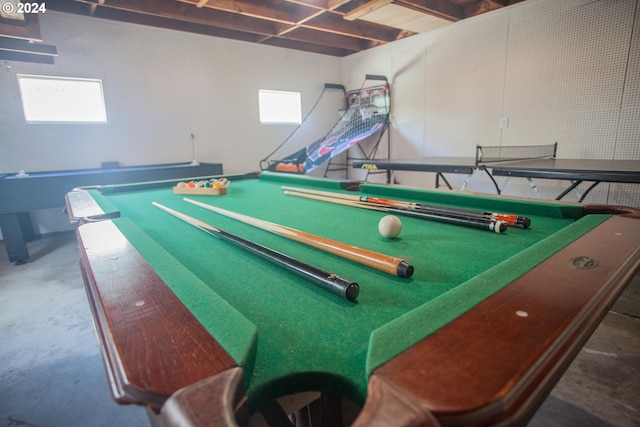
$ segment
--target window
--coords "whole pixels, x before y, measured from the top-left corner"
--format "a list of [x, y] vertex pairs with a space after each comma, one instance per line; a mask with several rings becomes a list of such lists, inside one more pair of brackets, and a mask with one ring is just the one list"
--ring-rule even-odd
[[17, 75], [26, 122], [64, 122], [93, 123], [106, 123], [107, 119], [101, 80], [27, 75]]
[[299, 92], [289, 92], [266, 90], [259, 90], [259, 103], [260, 119], [261, 123], [291, 123], [300, 124], [302, 120], [301, 113], [301, 98]]

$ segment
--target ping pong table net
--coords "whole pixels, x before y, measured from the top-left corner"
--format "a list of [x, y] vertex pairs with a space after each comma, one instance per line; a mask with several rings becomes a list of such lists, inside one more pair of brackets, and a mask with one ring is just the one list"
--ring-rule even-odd
[[510, 161], [533, 159], [552, 158], [556, 158], [557, 146], [557, 143], [546, 145], [503, 146], [486, 146], [476, 145], [476, 166], [483, 164]]

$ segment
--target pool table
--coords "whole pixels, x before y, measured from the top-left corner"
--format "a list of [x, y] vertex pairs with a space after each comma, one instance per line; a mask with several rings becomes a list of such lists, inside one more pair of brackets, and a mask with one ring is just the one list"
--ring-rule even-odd
[[[244, 425], [252, 414], [263, 411], [275, 423], [286, 419], [272, 404], [277, 397], [314, 390], [362, 405], [354, 426], [479, 425], [529, 420], [640, 266], [640, 212], [634, 208], [578, 204], [321, 179], [284, 174], [264, 173], [230, 176], [227, 195], [193, 195], [190, 199], [403, 259], [415, 268], [412, 277], [402, 278], [313, 248], [185, 202], [173, 189], [176, 181], [104, 186], [97, 189], [78, 189], [66, 195], [69, 218], [79, 223], [77, 231], [82, 272], [113, 395], [117, 402], [145, 405], [157, 425]], [[391, 240], [378, 235], [377, 224], [386, 213], [285, 195], [282, 186], [318, 189], [440, 205], [511, 213], [531, 218], [529, 229], [510, 227], [502, 233], [403, 216], [401, 236]], [[361, 291], [355, 301], [348, 301], [279, 266], [186, 223], [151, 205], [154, 201], [228, 232], [357, 282]]]
[[116, 167], [106, 166], [99, 169], [88, 169], [21, 173], [15, 174], [0, 174], [0, 227], [9, 261], [18, 264], [24, 264], [29, 258], [27, 243], [35, 238], [30, 212], [41, 209], [60, 208], [64, 207], [64, 195], [75, 187], [100, 184], [120, 184], [125, 183], [210, 175], [223, 173], [222, 163], [173, 163], [163, 164]]

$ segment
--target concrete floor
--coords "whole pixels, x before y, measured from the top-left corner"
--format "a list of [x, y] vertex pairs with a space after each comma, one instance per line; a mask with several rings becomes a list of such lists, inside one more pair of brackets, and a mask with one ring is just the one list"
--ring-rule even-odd
[[[28, 245], [32, 256], [27, 264], [18, 267], [8, 263], [4, 249], [0, 247], [0, 426], [36, 426], [40, 427], [73, 426], [149, 426], [144, 408], [134, 406], [118, 406], [111, 398], [79, 270], [75, 235], [69, 232], [42, 238]], [[532, 420], [529, 426], [640, 426], [640, 275], [629, 286]]]

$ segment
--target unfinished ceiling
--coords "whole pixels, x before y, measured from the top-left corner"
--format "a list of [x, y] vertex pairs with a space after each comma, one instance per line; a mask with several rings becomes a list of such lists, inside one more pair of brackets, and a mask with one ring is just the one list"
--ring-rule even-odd
[[406, 37], [431, 30], [451, 23], [517, 3], [524, 0], [250, 0], [49, 0], [45, 3], [49, 9], [120, 21], [190, 32], [341, 57]]

